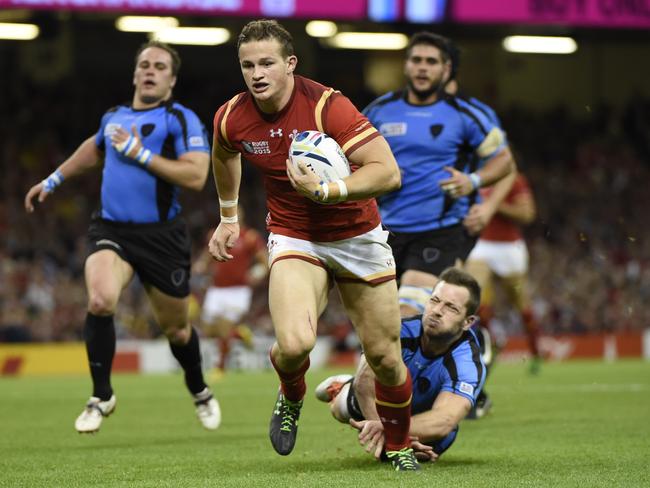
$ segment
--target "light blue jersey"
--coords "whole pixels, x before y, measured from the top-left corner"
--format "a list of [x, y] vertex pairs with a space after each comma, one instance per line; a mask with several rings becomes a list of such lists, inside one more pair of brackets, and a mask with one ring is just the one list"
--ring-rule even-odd
[[[449, 178], [450, 174], [444, 167], [449, 166], [468, 173], [477, 169], [476, 151], [494, 130], [500, 133], [500, 129], [481, 111], [463, 99], [447, 96], [431, 104], [422, 106], [408, 103], [403, 92], [392, 92], [381, 97], [367, 107], [363, 112], [387, 140], [401, 170], [402, 182], [401, 189], [378, 198], [382, 220], [389, 230], [408, 233], [423, 232], [447, 227], [461, 223], [470, 206], [470, 199], [466, 197], [454, 200], [443, 192], [439, 185], [439, 181]], [[483, 156], [488, 158], [496, 154], [504, 146], [500, 144]]]
[[473, 406], [484, 383], [486, 374], [486, 369], [481, 356], [478, 340], [473, 331], [468, 330], [452, 345], [446, 353], [438, 356], [428, 356], [423, 353], [420, 345], [422, 330], [421, 316], [402, 320], [401, 333], [402, 357], [411, 375], [413, 384], [412, 415], [430, 410], [435, 400], [440, 393], [445, 391], [465, 397], [470, 401]]
[[103, 116], [99, 130], [95, 138], [95, 143], [99, 149], [105, 153], [101, 192], [100, 218], [116, 222], [143, 223], [163, 222], [172, 219], [179, 213], [181, 208], [178, 199], [179, 188], [155, 175], [138, 163], [116, 151], [111, 144], [111, 134], [119, 126], [130, 133], [132, 125], [136, 126], [144, 146], [155, 154], [174, 160], [188, 152], [210, 152], [208, 137], [203, 125], [195, 113], [178, 103], [167, 101], [154, 108], [143, 110], [137, 110], [125, 105], [119, 106], [110, 110]]

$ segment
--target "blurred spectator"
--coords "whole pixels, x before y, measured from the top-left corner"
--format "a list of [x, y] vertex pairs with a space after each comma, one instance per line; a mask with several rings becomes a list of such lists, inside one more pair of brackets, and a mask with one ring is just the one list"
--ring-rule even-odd
[[[643, 183], [650, 180], [650, 101], [636, 96], [620, 113], [605, 105], [593, 108], [589, 119], [575, 119], [562, 107], [536, 114], [521, 107], [498, 107], [518, 159], [536, 190], [539, 218], [526, 232], [531, 257], [530, 268], [534, 310], [544, 333], [577, 333], [640, 330], [650, 326], [650, 309], [642, 305], [650, 300], [650, 232], [644, 214], [650, 206], [650, 194]], [[99, 202], [99, 181], [95, 178], [70, 180], [58, 192], [53, 212], [38, 212], [26, 219], [21, 201], [35, 174], [47, 174], [75, 148], [75, 143], [87, 137], [105, 107], [129, 98], [130, 86], [118, 84], [109, 91], [93, 91], [94, 79], [65, 80], [47, 87], [37, 86], [16, 74], [0, 79], [0, 171], [0, 341], [21, 340], [80, 340], [86, 297], [83, 281], [84, 238], [90, 215]], [[210, 130], [211, 111], [236, 90], [233, 79], [211, 85], [206, 93], [203, 84], [188, 77], [175, 92], [198, 112]], [[140, 284], [136, 282], [125, 291], [124, 303], [117, 316], [120, 337], [151, 337], [150, 319]], [[195, 246], [203, 246], [205, 231], [216, 224], [215, 188], [209, 183], [201, 194], [186, 193], [182, 201]], [[242, 193], [242, 203], [250, 216], [263, 216], [263, 190], [257, 176], [244, 164], [242, 185], [260, 190]], [[270, 332], [265, 290], [259, 289], [254, 295], [250, 323], [264, 332]], [[321, 327], [337, 336], [337, 345], [342, 348], [348, 325], [334, 306], [323, 317]], [[508, 313], [500, 319], [510, 333], [520, 326]], [[345, 93], [362, 107], [366, 94]], [[262, 219], [249, 224], [266, 235]]]

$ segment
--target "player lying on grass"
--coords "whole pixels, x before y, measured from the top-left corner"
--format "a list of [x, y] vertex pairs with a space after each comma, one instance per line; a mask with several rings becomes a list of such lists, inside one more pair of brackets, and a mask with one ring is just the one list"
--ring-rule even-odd
[[[470, 275], [456, 268], [448, 268], [440, 276], [440, 281], [435, 287], [422, 315], [403, 319], [401, 330], [402, 357], [410, 372], [413, 389], [410, 432], [412, 445], [419, 459], [434, 461], [451, 446], [457, 436], [459, 423], [473, 406], [485, 380], [485, 370], [477, 338], [470, 328], [476, 319], [476, 313], [480, 300], [480, 287]], [[349, 423], [359, 431], [359, 441], [366, 450], [380, 459], [384, 448], [384, 435], [382, 423], [375, 407], [374, 376], [363, 355], [355, 375], [338, 375], [327, 378], [315, 389], [318, 399], [329, 402], [332, 415], [341, 422]]]

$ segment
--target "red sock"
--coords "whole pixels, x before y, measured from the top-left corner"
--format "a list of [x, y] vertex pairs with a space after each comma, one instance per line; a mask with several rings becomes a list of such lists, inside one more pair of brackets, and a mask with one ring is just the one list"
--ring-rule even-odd
[[218, 367], [223, 370], [225, 370], [225, 366], [226, 362], [230, 349], [230, 338], [218, 338], [218, 344], [221, 356]]
[[293, 402], [301, 401], [304, 396], [306, 391], [305, 374], [310, 365], [309, 356], [297, 371], [287, 372], [280, 369], [275, 362], [271, 353], [270, 355], [271, 362], [281, 380], [281, 389], [284, 397]]
[[376, 405], [377, 411], [381, 419], [384, 428], [385, 438], [385, 451], [395, 451], [410, 446], [410, 439], [409, 435], [411, 411], [412, 386], [410, 374], [407, 369], [407, 377], [404, 384], [396, 386], [386, 386], [381, 384], [375, 379]]
[[539, 333], [539, 329], [538, 325], [530, 308], [526, 308], [526, 309], [522, 311], [522, 320], [527, 333], [530, 348], [531, 352], [535, 357], [539, 357], [538, 341]]

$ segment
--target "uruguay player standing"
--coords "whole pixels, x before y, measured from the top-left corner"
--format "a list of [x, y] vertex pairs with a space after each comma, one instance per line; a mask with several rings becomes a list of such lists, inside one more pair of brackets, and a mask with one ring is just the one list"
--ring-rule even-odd
[[113, 412], [116, 402], [110, 380], [116, 340], [113, 317], [121, 293], [136, 272], [144, 285], [158, 322], [170, 342], [171, 351], [185, 371], [185, 382], [194, 400], [198, 417], [205, 429], [216, 429], [220, 422], [220, 408], [203, 379], [198, 337], [188, 321], [190, 262], [190, 239], [185, 223], [179, 215], [178, 187], [199, 191], [205, 184], [209, 166], [209, 143], [203, 125], [194, 113], [171, 98], [181, 61], [176, 51], [162, 43], [152, 41], [141, 46], [136, 55], [133, 83], [135, 88], [132, 105], [121, 105], [111, 109], [103, 116], [98, 132], [84, 141], [74, 153], [47, 178], [30, 188], [24, 200], [28, 212], [34, 212], [33, 199], [38, 196], [40, 204], [65, 180], [103, 163], [100, 211], [94, 215], [88, 232], [89, 252], [85, 265], [88, 308], [84, 332], [94, 392], [74, 424], [79, 433], [97, 432], [103, 419]]
[[[402, 186], [400, 190], [378, 198], [383, 223], [391, 232], [389, 243], [393, 249], [400, 281], [400, 303], [403, 316], [421, 313], [440, 272], [464, 259], [469, 251], [468, 237], [462, 223], [470, 207], [469, 196], [480, 187], [492, 184], [511, 172], [514, 165], [500, 129], [467, 102], [444, 93], [444, 85], [450, 74], [449, 42], [443, 37], [427, 32], [421, 32], [414, 35], [409, 42], [405, 67], [407, 86], [404, 90], [382, 95], [363, 111], [387, 140], [396, 158], [402, 174]], [[485, 161], [482, 167], [474, 168], [480, 158]]]

